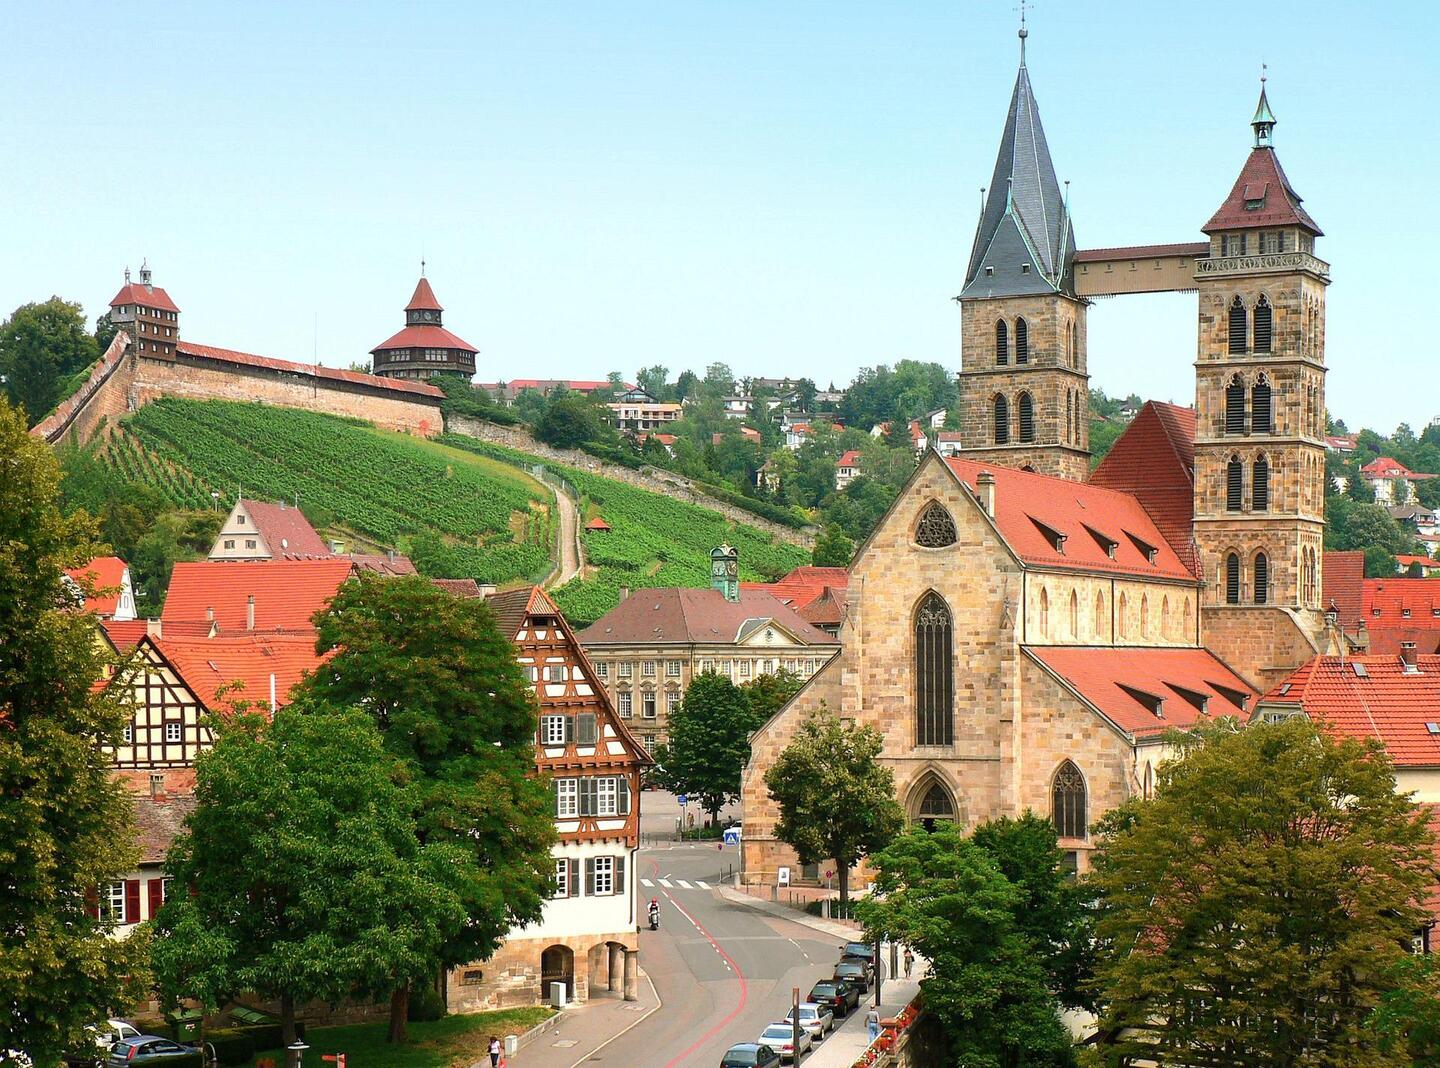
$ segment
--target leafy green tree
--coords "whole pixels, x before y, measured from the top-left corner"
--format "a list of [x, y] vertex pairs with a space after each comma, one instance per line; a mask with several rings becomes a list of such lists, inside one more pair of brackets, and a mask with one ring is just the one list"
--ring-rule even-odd
[[1090, 424], [1089, 442], [1092, 469], [1100, 463], [1127, 428], [1127, 424], [1115, 418], [1099, 418], [1092, 412]]
[[687, 370], [681, 372], [677, 379], [674, 392], [676, 401], [682, 403], [689, 399], [696, 393], [700, 380], [693, 371]]
[[755, 728], [762, 724], [787, 703], [802, 688], [805, 680], [794, 672], [782, 669], [775, 672], [764, 673], [741, 686], [740, 690], [748, 705]]
[[1429, 509], [1440, 509], [1440, 478], [1417, 480], [1416, 487], [1417, 496], [1420, 504]]
[[1272, 1065], [1320, 1064], [1358, 1068], [1395, 1063], [1382, 1052], [1366, 1021], [1394, 985], [1393, 970], [1422, 921], [1422, 904], [1434, 881], [1432, 843], [1424, 814], [1395, 789], [1393, 765], [1379, 742], [1340, 738], [1299, 717], [1242, 729], [1225, 720], [1174, 738], [1182, 758], [1162, 765], [1154, 800], [1132, 800], [1106, 816], [1092, 874], [1101, 902], [1096, 987], [1112, 1064], [1130, 1058], [1173, 1063]]
[[735, 377], [729, 365], [722, 362], [715, 362], [707, 365], [704, 378], [699, 385], [700, 391], [709, 397], [720, 398], [734, 393], [736, 386]]
[[824, 505], [821, 518], [826, 527], [836, 526], [857, 543], [864, 540], [888, 511], [896, 496], [896, 491], [881, 481], [871, 478], [867, 472], [851, 481], [843, 490], [833, 495]]
[[844, 723], [823, 706], [802, 723], [798, 733], [765, 774], [766, 789], [781, 813], [775, 828], [776, 837], [794, 848], [802, 865], [833, 859], [836, 863], [842, 909], [848, 901], [849, 871], [861, 858], [888, 845], [903, 826], [903, 812], [894, 797], [894, 775], [878, 761], [884, 745], [880, 734], [871, 727]]
[[675, 790], [696, 796], [713, 822], [721, 807], [739, 796], [743, 767], [749, 755], [749, 736], [758, 724], [746, 694], [727, 678], [708, 670], [693, 679], [680, 704], [669, 720], [669, 740], [663, 762], [669, 782]]
[[468, 917], [461, 898], [468, 859], [464, 847], [439, 841], [421, 845], [416, 832], [415, 801], [371, 717], [360, 709], [335, 709], [308, 698], [277, 711], [272, 724], [251, 711], [215, 720], [215, 746], [196, 760], [196, 807], [167, 859], [167, 874], [190, 892], [173, 895], [156, 919], [153, 961], [161, 990], [167, 999], [194, 998], [211, 1013], [247, 991], [279, 1002], [284, 1046], [294, 1041], [295, 1007], [315, 998], [335, 1003], [347, 997], [383, 998], [430, 975], [443, 945], [464, 928]]
[[795, 385], [795, 399], [798, 410], [807, 413], [813, 412], [817, 390], [816, 383], [811, 379], [806, 377], [798, 380]]
[[904, 941], [930, 961], [930, 971], [920, 983], [927, 1010], [935, 1013], [948, 1037], [952, 1064], [990, 1068], [1071, 1065], [1074, 1057], [1069, 1034], [1061, 1020], [1046, 956], [1050, 931], [1035, 938], [1035, 922], [1023, 915], [1029, 898], [1026, 888], [1009, 880], [991, 850], [963, 837], [954, 825], [943, 821], [932, 832], [916, 826], [870, 858], [877, 871], [876, 893], [856, 908], [869, 938], [884, 935]]
[[[305, 684], [320, 699], [340, 707], [362, 706], [374, 718], [389, 751], [401, 760], [416, 792], [420, 842], [462, 846], [466, 854], [454, 864], [467, 917], [466, 929], [446, 942], [432, 961], [432, 970], [489, 958], [510, 928], [539, 920], [554, 875], [549, 850], [554, 839], [553, 802], [548, 784], [534, 778], [535, 703], [511, 645], [483, 601], [450, 596], [419, 576], [394, 579], [363, 575], [341, 587], [327, 611], [317, 616], [318, 651], [335, 653]], [[404, 1040], [409, 988], [405, 985], [391, 998], [391, 1040]]]
[[1394, 986], [1381, 996], [1379, 1005], [1368, 1023], [1378, 1038], [1381, 1050], [1394, 1057], [1394, 1063], [1406, 1063], [1421, 1068], [1440, 1068], [1440, 966], [1434, 954], [1408, 955], [1397, 961], [1389, 977]]
[[1423, 548], [1413, 535], [1406, 531], [1383, 506], [1371, 503], [1357, 503], [1346, 498], [1334, 497], [1326, 501], [1325, 549], [1330, 550], [1359, 550], [1365, 552], [1367, 577], [1387, 577], [1396, 574], [1396, 555], [1421, 552]]
[[[118, 331], [118, 327], [113, 324], [110, 311], [108, 310], [96, 318], [94, 332], [94, 336], [99, 354], [103, 355], [108, 349]], [[368, 364], [365, 369], [368, 373]]]
[[657, 364], [639, 370], [636, 375], [637, 385], [644, 390], [658, 401], [668, 401], [671, 391], [668, 382], [668, 369], [662, 365]]
[[1346, 495], [1350, 500], [1359, 503], [1374, 503], [1376, 498], [1374, 488], [1369, 481], [1359, 474], [1360, 465], [1358, 460], [1353, 460], [1352, 465], [1354, 473], [1348, 480]]
[[126, 978], [143, 972], [143, 939], [114, 939], [92, 913], [97, 888], [122, 878], [135, 861], [129, 800], [112, 777], [102, 746], [118, 744], [126, 714], [117, 690], [92, 692], [104, 666], [92, 618], [74, 611], [62, 581], [63, 570], [86, 563], [97, 550], [93, 521], [81, 512], [65, 518], [58, 508], [59, 468], [48, 446], [28, 435], [22, 413], [0, 397], [0, 686], [0, 913], [0, 1051], [24, 1051], [36, 1065], [57, 1064], [64, 1049], [80, 1047], [84, 1027], [129, 1004]]
[[54, 407], [59, 397], [61, 380], [84, 369], [97, 360], [100, 352], [95, 339], [87, 330], [81, 306], [53, 296], [48, 302], [22, 305], [0, 327], [0, 376], [10, 402], [24, 409], [30, 426], [35, 425]]
[[812, 563], [816, 566], [848, 567], [855, 550], [855, 544], [838, 526], [832, 525], [827, 527], [817, 538], [812, 551]]
[[602, 411], [594, 401], [573, 393], [550, 401], [535, 427], [536, 437], [548, 444], [561, 448], [579, 448], [588, 443], [614, 440], [614, 432], [604, 418]]

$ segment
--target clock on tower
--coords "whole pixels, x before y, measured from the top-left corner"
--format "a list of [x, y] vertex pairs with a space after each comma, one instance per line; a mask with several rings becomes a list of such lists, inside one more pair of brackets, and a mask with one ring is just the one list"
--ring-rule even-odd
[[723, 544], [711, 551], [712, 569], [712, 588], [719, 590], [728, 602], [739, 602], [738, 557], [737, 551], [729, 545]]

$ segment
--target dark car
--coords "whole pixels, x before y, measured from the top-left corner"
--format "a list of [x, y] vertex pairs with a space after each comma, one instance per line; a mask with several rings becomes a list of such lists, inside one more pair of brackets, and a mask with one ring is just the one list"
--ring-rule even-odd
[[836, 964], [833, 973], [833, 978], [849, 981], [859, 989], [861, 993], [868, 993], [870, 986], [870, 970], [864, 962], [847, 958]]
[[870, 944], [858, 942], [849, 942], [840, 947], [841, 951], [840, 963], [859, 963], [865, 966], [867, 974], [867, 982], [872, 982], [876, 979], [874, 947]]
[[780, 1058], [777, 1052], [767, 1045], [748, 1042], [734, 1045], [726, 1053], [720, 1064], [720, 1068], [768, 1068], [780, 1065]]
[[832, 1009], [836, 1017], [847, 1016], [850, 1011], [858, 1006], [860, 995], [859, 989], [847, 980], [833, 979], [817, 982], [811, 989], [806, 1000], [825, 1005]]
[[198, 1050], [156, 1035], [139, 1035], [115, 1043], [110, 1050], [107, 1064], [115, 1068], [137, 1065], [165, 1065], [171, 1068], [188, 1068], [191, 1064], [198, 1068], [202, 1063], [202, 1056]]

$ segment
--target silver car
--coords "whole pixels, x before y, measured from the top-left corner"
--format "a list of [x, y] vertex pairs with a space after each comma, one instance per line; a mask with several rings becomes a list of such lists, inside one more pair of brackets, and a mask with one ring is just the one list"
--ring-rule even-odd
[[[795, 1060], [794, 1035], [793, 1023], [787, 1021], [769, 1024], [757, 1040], [761, 1044], [767, 1045], [779, 1053], [782, 1062]], [[802, 1025], [799, 1030], [799, 1053], [803, 1056], [809, 1052], [813, 1043], [810, 1032]]]
[[[799, 1007], [800, 1025], [811, 1034], [812, 1040], [819, 1041], [834, 1028], [834, 1015], [828, 1007], [815, 1002], [802, 1002]], [[792, 1020], [795, 1012], [793, 1008], [787, 1011], [785, 1018], [786, 1023]]]

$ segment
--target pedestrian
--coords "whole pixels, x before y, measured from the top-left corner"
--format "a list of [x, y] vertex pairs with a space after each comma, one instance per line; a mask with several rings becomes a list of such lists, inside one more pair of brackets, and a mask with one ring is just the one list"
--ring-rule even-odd
[[904, 976], [907, 980], [911, 977], [914, 960], [914, 954], [910, 947], [907, 946], [904, 953]]
[[880, 1030], [880, 1020], [878, 1008], [872, 1006], [865, 1018], [869, 1041], [872, 1045], [879, 1036]]
[[497, 1036], [492, 1035], [489, 1040], [488, 1049], [492, 1068], [499, 1068], [502, 1047], [500, 1040]]

